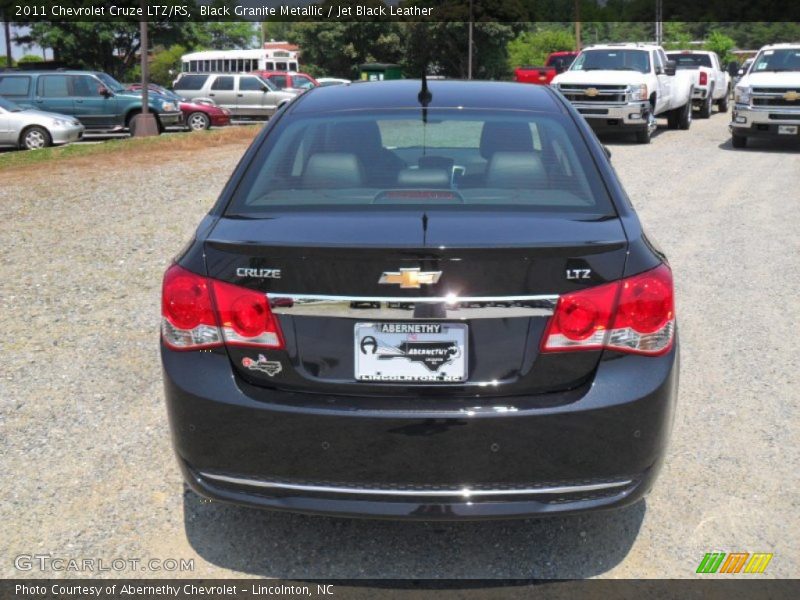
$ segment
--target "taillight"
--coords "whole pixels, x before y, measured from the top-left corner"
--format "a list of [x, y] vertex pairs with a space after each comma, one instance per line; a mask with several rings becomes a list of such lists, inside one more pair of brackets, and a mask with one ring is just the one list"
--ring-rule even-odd
[[226, 344], [278, 348], [283, 347], [282, 337], [278, 323], [270, 309], [266, 294], [215, 280], [211, 280], [221, 330]]
[[278, 348], [284, 347], [279, 326], [269, 307], [266, 294], [204, 277], [188, 271], [177, 265], [172, 265], [167, 271], [164, 278], [162, 296], [162, 336], [166, 344], [173, 349], [185, 350], [215, 347], [223, 344]]
[[561, 296], [543, 337], [542, 352], [550, 352], [607, 348], [624, 352], [653, 355], [661, 354], [668, 351], [673, 344], [675, 324], [673, 284], [670, 270], [665, 264], [655, 269], [620, 281], [602, 285]]
[[702, 85], [707, 85], [708, 81], [708, 77], [706, 72], [702, 71], [701, 71], [699, 75], [699, 84]]
[[166, 344], [174, 349], [194, 349], [218, 346], [222, 344], [222, 339], [214, 313], [209, 286], [206, 278], [186, 270], [177, 265], [173, 265], [165, 273], [162, 289], [162, 336]]

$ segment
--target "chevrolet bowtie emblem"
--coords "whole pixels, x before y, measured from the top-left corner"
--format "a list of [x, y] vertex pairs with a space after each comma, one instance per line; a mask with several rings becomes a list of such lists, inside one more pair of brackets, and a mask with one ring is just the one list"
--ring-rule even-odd
[[598, 95], [599, 93], [598, 89], [593, 87], [589, 87], [584, 92], [586, 96], [593, 97]]
[[800, 97], [800, 93], [796, 92], [798, 91], [788, 91], [783, 95], [783, 99], [787, 101], [792, 102], [797, 101]]
[[402, 288], [419, 288], [424, 284], [433, 284], [437, 283], [441, 276], [441, 271], [429, 271], [423, 272], [418, 268], [402, 268], [397, 272], [384, 272], [379, 279], [379, 284], [398, 284]]

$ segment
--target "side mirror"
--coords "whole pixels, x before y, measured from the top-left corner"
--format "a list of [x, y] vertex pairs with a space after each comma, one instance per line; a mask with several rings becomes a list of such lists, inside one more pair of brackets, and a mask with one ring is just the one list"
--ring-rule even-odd
[[102, 86], [98, 86], [98, 94], [103, 97], [107, 98], [111, 96], [111, 92], [106, 87], [101, 85]]
[[667, 76], [674, 76], [676, 73], [676, 61], [672, 60], [668, 60], [666, 63], [664, 71]]

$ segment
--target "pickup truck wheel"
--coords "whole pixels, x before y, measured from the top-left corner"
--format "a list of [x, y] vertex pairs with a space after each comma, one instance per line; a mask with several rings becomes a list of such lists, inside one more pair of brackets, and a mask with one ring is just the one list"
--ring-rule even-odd
[[718, 106], [719, 112], [723, 113], [727, 113], [729, 108], [729, 102], [730, 90], [727, 90], [725, 95], [718, 102]]
[[747, 137], [743, 136], [735, 135], [735, 133], [732, 137], [732, 146], [735, 148], [746, 148], [747, 144]]
[[644, 126], [646, 127], [636, 130], [636, 139], [637, 143], [642, 144], [649, 144], [651, 140], [651, 135], [649, 126]]
[[132, 138], [134, 134], [134, 126], [135, 128], [134, 121], [135, 117], [140, 114], [141, 111], [137, 110], [133, 110], [126, 116], [125, 125], [129, 132]]
[[690, 99], [683, 108], [677, 109], [679, 111], [678, 122], [678, 127], [682, 130], [687, 130], [690, 128], [692, 120], [692, 104]]
[[703, 119], [709, 119], [712, 113], [713, 95], [713, 88], [710, 88], [708, 95], [705, 101], [702, 105], [699, 113], [699, 117]]
[[25, 129], [21, 134], [19, 144], [21, 149], [32, 150], [46, 148], [52, 144], [52, 138], [47, 130], [38, 126], [32, 126]]
[[677, 129], [679, 121], [680, 115], [680, 111], [683, 110], [683, 107], [674, 109], [667, 113], [668, 129]]

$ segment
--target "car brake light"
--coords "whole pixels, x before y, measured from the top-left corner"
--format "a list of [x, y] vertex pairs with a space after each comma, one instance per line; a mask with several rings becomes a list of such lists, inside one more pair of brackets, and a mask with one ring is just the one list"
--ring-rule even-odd
[[702, 71], [701, 71], [699, 75], [699, 84], [702, 85], [707, 85], [708, 81], [708, 77], [706, 72]]
[[665, 264], [650, 271], [615, 282], [594, 287], [561, 296], [543, 337], [542, 352], [551, 352], [608, 348], [623, 352], [653, 355], [665, 353], [671, 348], [674, 337], [675, 322], [673, 285], [671, 271]]
[[222, 344], [222, 339], [213, 310], [211, 296], [207, 279], [184, 269], [177, 265], [173, 265], [165, 273], [162, 289], [162, 338], [167, 345], [174, 349], [193, 349], [214, 347]]
[[162, 337], [169, 347], [179, 350], [189, 350], [219, 346], [223, 344], [277, 348], [283, 348], [283, 340], [278, 323], [271, 311], [265, 294], [198, 275], [174, 264], [165, 274], [162, 295]]
[[226, 344], [278, 348], [283, 348], [283, 341], [278, 323], [270, 309], [266, 294], [245, 288], [215, 280], [211, 280], [221, 330]]

